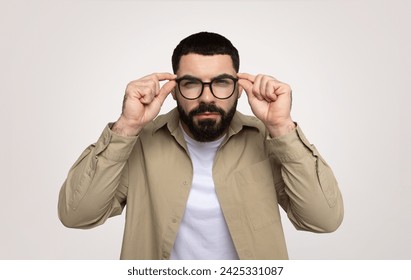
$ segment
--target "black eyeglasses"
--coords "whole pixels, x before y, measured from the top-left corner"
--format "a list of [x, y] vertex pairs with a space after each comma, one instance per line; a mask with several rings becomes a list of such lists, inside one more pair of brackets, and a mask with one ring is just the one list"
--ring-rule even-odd
[[195, 77], [190, 76], [186, 76], [176, 79], [176, 80], [180, 94], [185, 98], [189, 100], [193, 100], [199, 98], [202, 94], [204, 90], [204, 86], [208, 85], [213, 96], [219, 99], [227, 99], [231, 97], [235, 91], [235, 87], [238, 79], [233, 77], [225, 74], [214, 78], [209, 82], [204, 82], [199, 79]]

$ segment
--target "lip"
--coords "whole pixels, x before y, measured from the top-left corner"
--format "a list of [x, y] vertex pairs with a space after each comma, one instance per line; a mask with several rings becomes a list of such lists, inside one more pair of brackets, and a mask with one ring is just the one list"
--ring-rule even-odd
[[216, 118], [220, 116], [221, 115], [217, 112], [203, 112], [205, 113], [200, 113], [195, 115], [196, 117], [200, 119], [211, 118]]

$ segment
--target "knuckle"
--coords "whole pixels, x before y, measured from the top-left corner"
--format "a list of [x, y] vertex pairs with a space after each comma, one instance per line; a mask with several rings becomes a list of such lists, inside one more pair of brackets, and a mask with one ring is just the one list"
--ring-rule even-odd
[[131, 81], [127, 84], [126, 89], [130, 89], [134, 87], [136, 82], [137, 81]]
[[151, 95], [152, 91], [153, 90], [149, 87], [145, 86], [146, 87], [142, 87], [141, 90], [142, 95], [147, 96], [147, 95]]
[[260, 92], [259, 88], [255, 87], [253, 87], [252, 90], [253, 94], [258, 95], [260, 94]]
[[150, 79], [150, 84], [152, 87], [156, 87], [158, 85], [158, 81], [153, 79], [151, 81]]

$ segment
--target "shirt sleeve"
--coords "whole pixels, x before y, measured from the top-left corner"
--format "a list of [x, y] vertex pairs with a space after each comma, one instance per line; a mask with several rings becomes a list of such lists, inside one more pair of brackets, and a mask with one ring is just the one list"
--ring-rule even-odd
[[299, 126], [297, 125], [296, 129], [286, 135], [276, 138], [269, 138], [267, 142], [273, 173], [279, 203], [286, 212], [291, 221], [297, 229], [315, 232], [331, 232], [337, 229], [340, 225], [342, 221], [344, 212], [342, 196], [336, 179], [330, 167], [321, 156], [315, 146], [309, 143]]
[[138, 137], [122, 137], [112, 132], [110, 128], [111, 124], [108, 124], [95, 144], [89, 146], [81, 155], [71, 168], [59, 194], [58, 211], [59, 217], [63, 224], [68, 227], [81, 228], [90, 228], [104, 223], [107, 218], [121, 213], [125, 205], [128, 187], [127, 164], [127, 160], [133, 148]]

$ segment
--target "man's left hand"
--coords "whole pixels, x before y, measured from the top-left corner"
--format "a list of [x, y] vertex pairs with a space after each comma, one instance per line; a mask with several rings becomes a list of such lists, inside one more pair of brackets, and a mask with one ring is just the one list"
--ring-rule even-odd
[[271, 137], [278, 137], [286, 134], [292, 131], [296, 127], [290, 115], [291, 111], [292, 92], [290, 86], [277, 80], [273, 77], [266, 75], [259, 75], [255, 76], [247, 73], [238, 73], [237, 76], [239, 78], [238, 83], [246, 92], [250, 106], [255, 116], [262, 121], [270, 132]]

